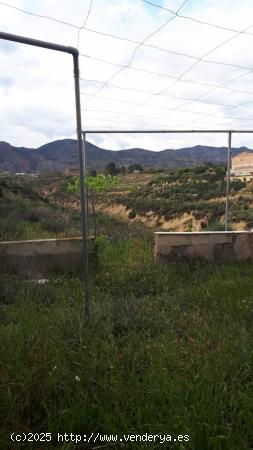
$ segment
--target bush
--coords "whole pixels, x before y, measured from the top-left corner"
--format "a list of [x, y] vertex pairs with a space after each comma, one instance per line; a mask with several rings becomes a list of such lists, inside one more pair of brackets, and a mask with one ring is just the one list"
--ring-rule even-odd
[[143, 172], [143, 167], [139, 164], [135, 163], [130, 165], [129, 165], [128, 169], [129, 173], [131, 173], [135, 171]]
[[60, 211], [51, 210], [46, 207], [39, 207], [37, 208], [33, 208], [25, 213], [25, 219], [33, 223], [39, 223], [44, 230], [55, 233], [60, 233], [65, 231], [69, 228], [71, 224], [71, 220], [67, 214]]
[[224, 229], [224, 224], [223, 224], [218, 220], [214, 220], [212, 221], [205, 227], [205, 231], [224, 231], [225, 227]]
[[31, 223], [35, 223], [43, 220], [47, 220], [49, 217], [51, 213], [50, 209], [42, 206], [42, 207], [33, 208], [29, 210], [25, 213], [25, 219], [31, 222]]
[[231, 190], [236, 191], [236, 192], [246, 187], [246, 183], [240, 180], [235, 180], [237, 181], [232, 181], [230, 186], [231, 188]]
[[71, 221], [67, 214], [59, 212], [55, 212], [53, 213], [52, 213], [46, 218], [42, 220], [41, 224], [44, 229], [51, 232], [57, 233], [66, 232], [69, 227], [70, 227], [71, 223]]
[[131, 210], [128, 215], [129, 220], [130, 219], [134, 219], [136, 216], [136, 212], [133, 210]]
[[16, 221], [12, 220], [8, 217], [0, 217], [0, 240], [4, 241], [15, 240], [19, 240], [26, 239], [26, 225], [24, 221]]

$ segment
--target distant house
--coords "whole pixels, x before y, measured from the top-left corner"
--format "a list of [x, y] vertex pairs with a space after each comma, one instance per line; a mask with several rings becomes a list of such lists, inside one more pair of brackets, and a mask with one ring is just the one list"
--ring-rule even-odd
[[230, 170], [231, 176], [240, 177], [253, 177], [253, 152], [249, 152], [245, 151], [237, 155], [232, 158], [231, 171]]

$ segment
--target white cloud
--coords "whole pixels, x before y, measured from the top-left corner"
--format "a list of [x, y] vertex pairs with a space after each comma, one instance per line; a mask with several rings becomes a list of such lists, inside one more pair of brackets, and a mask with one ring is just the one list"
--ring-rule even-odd
[[[240, 128], [251, 129], [253, 119], [253, 69], [251, 58], [253, 35], [241, 34], [207, 55], [206, 60], [228, 63], [232, 66], [221, 65], [196, 60], [235, 35], [236, 33], [197, 23], [185, 18], [177, 17], [146, 41], [149, 46], [138, 46], [134, 43], [95, 33], [93, 30], [141, 42], [174, 15], [169, 12], [152, 6], [140, 0], [93, 0], [91, 11], [86, 23], [88, 30], [80, 31], [80, 53], [90, 57], [80, 57], [81, 78], [82, 102], [84, 128], [153, 128]], [[0, 40], [0, 113], [1, 129], [0, 140], [6, 140], [15, 145], [35, 147], [54, 139], [73, 137], [75, 133], [75, 113], [71, 56]], [[0, 30], [73, 46], [77, 45], [78, 29], [42, 18], [35, 17], [0, 5]], [[224, 27], [240, 30], [248, 28], [248, 32], [253, 33], [253, 25], [249, 21], [253, 11], [252, 0], [241, 0], [240, 5], [234, 0], [189, 0], [179, 13]], [[116, 135], [90, 136], [91, 140], [105, 147], [115, 149], [138, 146], [157, 150], [198, 144], [226, 145], [226, 135], [181, 135]], [[9, 0], [10, 5], [81, 26], [89, 11], [90, 1], [44, 0]], [[183, 3], [179, 0], [150, 0], [156, 4], [175, 10]], [[240, 135], [233, 138], [233, 144], [251, 146], [251, 135]], [[121, 70], [120, 65], [128, 65], [136, 48], [130, 68]], [[96, 60], [91, 57], [111, 62], [112, 64]], [[179, 52], [185, 55], [176, 55], [170, 52]]]

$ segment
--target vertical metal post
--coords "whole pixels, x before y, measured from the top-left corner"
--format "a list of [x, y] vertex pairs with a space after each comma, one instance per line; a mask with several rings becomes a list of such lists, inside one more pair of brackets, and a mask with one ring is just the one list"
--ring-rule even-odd
[[[85, 225], [87, 238], [88, 240], [89, 232], [89, 211], [88, 207], [89, 193], [88, 185], [86, 183], [85, 185]], [[84, 132], [82, 132], [83, 142], [83, 149], [84, 161], [85, 179], [86, 181], [87, 173], [87, 148], [86, 133]]]
[[77, 135], [77, 139], [79, 159], [80, 183], [80, 191], [81, 211], [82, 233], [83, 259], [83, 272], [84, 294], [85, 311], [88, 317], [90, 313], [89, 302], [88, 277], [88, 218], [87, 197], [86, 174], [86, 139], [84, 134], [84, 140], [82, 137], [81, 111], [80, 96], [80, 89], [79, 66], [79, 56], [74, 54], [73, 56], [74, 68], [75, 91], [76, 109]]
[[226, 198], [225, 217], [225, 231], [228, 231], [229, 219], [229, 205], [230, 185], [230, 178], [231, 158], [231, 147], [232, 133], [230, 130], [228, 133], [228, 144], [227, 163], [227, 170], [226, 189]]

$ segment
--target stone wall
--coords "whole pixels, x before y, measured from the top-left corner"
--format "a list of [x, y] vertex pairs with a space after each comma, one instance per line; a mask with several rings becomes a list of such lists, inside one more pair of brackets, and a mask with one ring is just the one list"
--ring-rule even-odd
[[232, 261], [236, 260], [240, 261], [244, 260], [253, 259], [253, 232], [243, 231], [235, 231], [231, 232], [155, 232], [155, 259], [157, 262], [170, 261], [176, 258], [184, 258], [188, 259], [197, 258], [202, 258], [209, 261], [217, 260], [224, 261]]
[[0, 270], [10, 270], [23, 273], [31, 274], [35, 276], [44, 276], [51, 270], [72, 270], [82, 266], [82, 243], [81, 238], [62, 238], [60, 239], [48, 239], [38, 240], [16, 241], [4, 241], [0, 242]]

